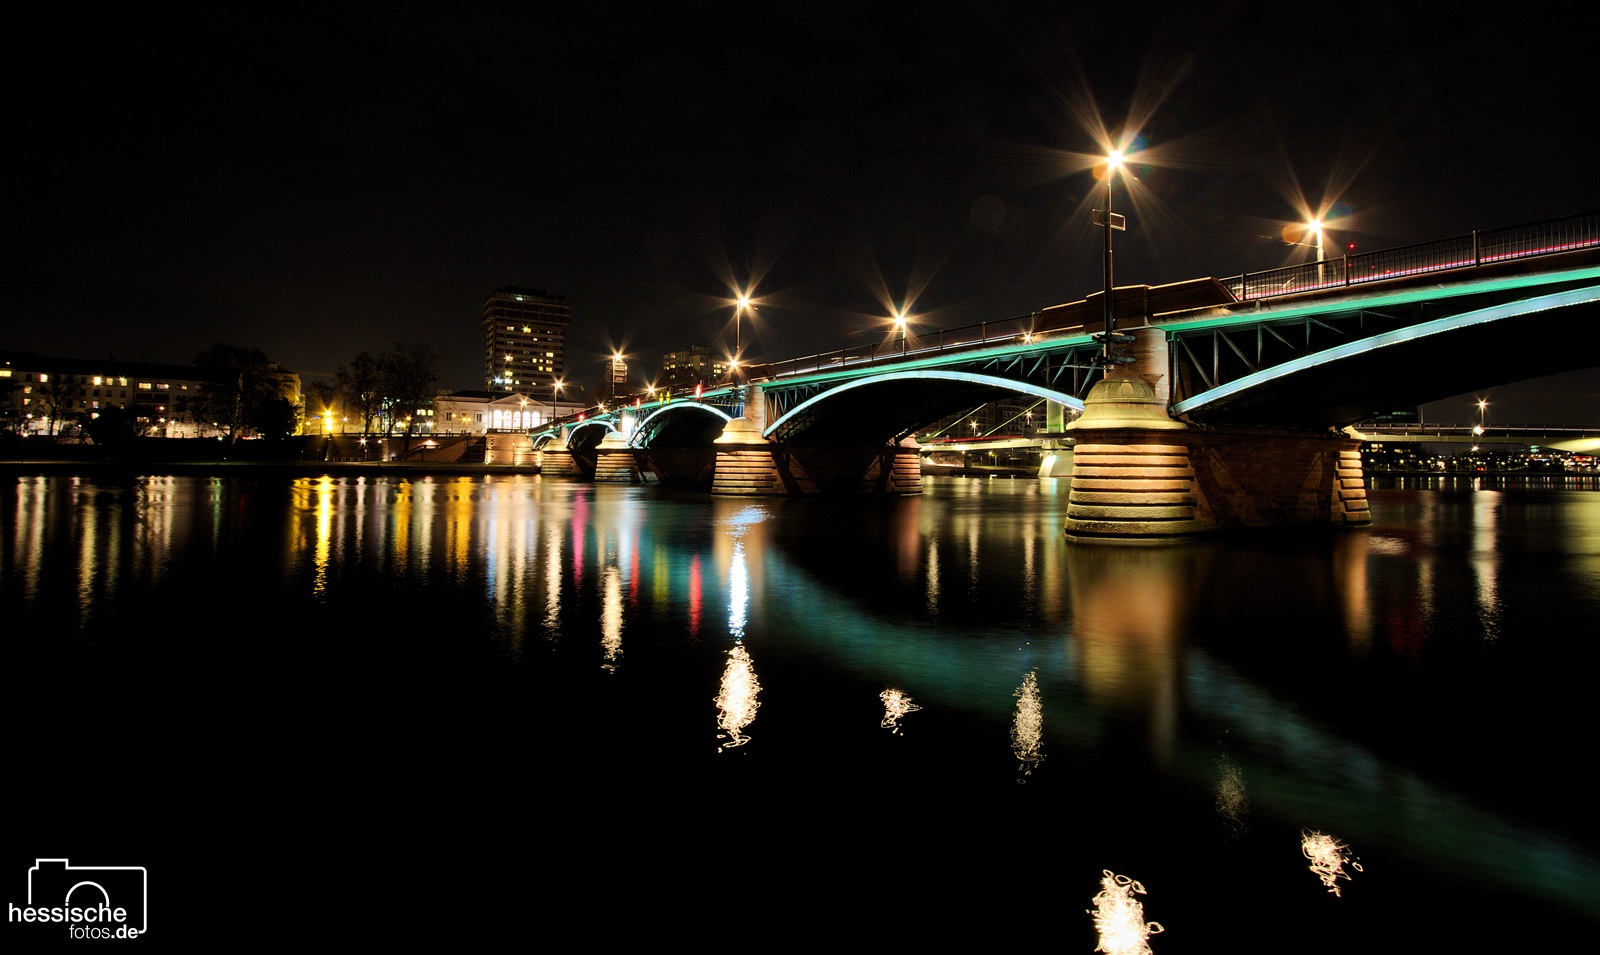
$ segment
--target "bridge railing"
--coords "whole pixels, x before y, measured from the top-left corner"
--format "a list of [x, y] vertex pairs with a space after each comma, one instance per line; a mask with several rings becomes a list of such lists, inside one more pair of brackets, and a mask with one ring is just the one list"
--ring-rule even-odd
[[1502, 229], [1476, 232], [1444, 239], [1236, 276], [1221, 281], [1240, 300], [1259, 299], [1468, 267], [1589, 248], [1600, 247], [1600, 213], [1588, 213]]
[[1033, 334], [1037, 313], [1012, 318], [906, 336], [903, 340], [897, 336], [880, 342], [842, 348], [774, 363], [769, 366], [774, 379], [902, 360], [907, 357], [922, 356], [989, 345], [1025, 341]]

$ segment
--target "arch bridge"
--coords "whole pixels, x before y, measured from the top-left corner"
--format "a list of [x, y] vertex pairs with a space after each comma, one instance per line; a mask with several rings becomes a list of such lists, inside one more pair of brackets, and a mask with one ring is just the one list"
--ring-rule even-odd
[[[750, 379], [661, 404], [645, 401], [561, 424], [562, 438], [575, 451], [625, 450], [639, 462], [637, 474], [710, 482], [719, 493], [804, 493], [820, 490], [914, 492], [920, 487], [905, 460], [916, 453], [910, 437], [938, 420], [1014, 394], [1037, 399], [1049, 410], [1043, 439], [1076, 448], [1071, 472], [1081, 534], [1180, 533], [1234, 524], [1317, 522], [1360, 523], [1366, 519], [1356, 440], [1338, 430], [1378, 415], [1486, 386], [1594, 366], [1594, 350], [1582, 346], [1600, 313], [1600, 214], [1588, 214], [1264, 272], [1112, 290], [1119, 354], [1107, 364], [1101, 340], [1104, 293], [1011, 319], [812, 355], [749, 369]], [[695, 450], [711, 464], [670, 469], [659, 462]], [[1262, 487], [1262, 471], [1277, 473], [1277, 487]], [[761, 475], [722, 481], [747, 466]], [[1275, 456], [1294, 463], [1262, 469]]]

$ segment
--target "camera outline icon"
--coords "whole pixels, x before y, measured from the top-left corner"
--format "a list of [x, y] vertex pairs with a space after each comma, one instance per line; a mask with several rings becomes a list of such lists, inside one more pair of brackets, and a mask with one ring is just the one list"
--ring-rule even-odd
[[[72, 866], [66, 858], [39, 858], [28, 871], [28, 905], [97, 908], [103, 905], [112, 909], [121, 908], [125, 910], [129, 934], [142, 934], [147, 931], [147, 869], [142, 866]], [[60, 893], [54, 898], [44, 898], [54, 892]], [[136, 901], [127, 898], [136, 893]]]

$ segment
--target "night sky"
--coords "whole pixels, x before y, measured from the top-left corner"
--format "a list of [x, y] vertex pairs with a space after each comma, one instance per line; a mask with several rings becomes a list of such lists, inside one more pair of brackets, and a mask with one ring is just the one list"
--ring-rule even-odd
[[[1101, 284], [1093, 162], [1112, 132], [1147, 146], [1116, 205], [1132, 222], [1116, 241], [1119, 285], [1232, 275], [1307, 257], [1281, 234], [1308, 206], [1333, 216], [1329, 247], [1369, 250], [1596, 210], [1593, 29], [1582, 5], [1526, 3], [1489, 18], [1464, 5], [1377, 4], [778, 3], [521, 5], [333, 4], [308, 12], [252, 5], [79, 7], [12, 14], [6, 31], [8, 195], [2, 349], [184, 364], [213, 341], [254, 346], [307, 379], [326, 377], [360, 352], [425, 341], [445, 357], [444, 388], [482, 388], [481, 301], [495, 287], [520, 284], [571, 298], [568, 378], [592, 385], [613, 348], [624, 350], [640, 383], [655, 374], [662, 351], [695, 343], [731, 347], [734, 288], [753, 284], [760, 314], [741, 333], [751, 359], [778, 360], [884, 337], [891, 307], [909, 298], [919, 329], [1006, 318], [1086, 296]], [[1518, 401], [1519, 388], [1484, 389], [1502, 419], [1600, 424], [1600, 369], [1566, 377], [1544, 404]]]

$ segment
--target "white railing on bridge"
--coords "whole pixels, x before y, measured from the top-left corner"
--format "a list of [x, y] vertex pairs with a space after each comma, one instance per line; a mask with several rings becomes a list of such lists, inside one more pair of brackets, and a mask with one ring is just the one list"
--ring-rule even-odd
[[1477, 232], [1434, 241], [1236, 276], [1221, 281], [1240, 301], [1330, 289], [1414, 275], [1474, 267], [1487, 264], [1600, 247], [1600, 213], [1587, 213], [1502, 229]]

